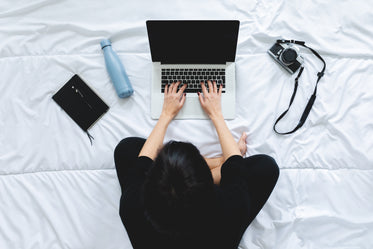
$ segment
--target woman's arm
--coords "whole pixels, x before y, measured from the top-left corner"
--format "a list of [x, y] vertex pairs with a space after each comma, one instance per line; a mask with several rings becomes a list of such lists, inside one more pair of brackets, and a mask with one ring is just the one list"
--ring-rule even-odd
[[170, 116], [162, 115], [164, 116], [161, 115], [156, 125], [149, 136], [141, 150], [139, 154], [139, 158], [141, 156], [146, 156], [152, 159], [153, 160], [155, 159], [160, 148], [162, 147], [165, 134], [168, 126], [172, 119]]
[[186, 96], [183, 93], [187, 85], [186, 84], [177, 91], [180, 82], [172, 83], [168, 88], [167, 84], [165, 88], [164, 98], [164, 102], [162, 112], [158, 121], [156, 125], [146, 141], [144, 145], [139, 154], [139, 156], [146, 156], [154, 160], [156, 157], [158, 152], [163, 145], [164, 137], [168, 126], [174, 117], [175, 117], [182, 107], [184, 105]]
[[206, 90], [205, 84], [201, 83], [203, 94], [198, 93], [200, 102], [202, 107], [212, 121], [216, 129], [222, 149], [224, 161], [230, 157], [234, 155], [241, 155], [239, 148], [226, 124], [222, 114], [221, 108], [221, 104], [222, 84], [218, 90], [216, 82], [211, 83], [211, 81], [208, 81], [209, 91]]

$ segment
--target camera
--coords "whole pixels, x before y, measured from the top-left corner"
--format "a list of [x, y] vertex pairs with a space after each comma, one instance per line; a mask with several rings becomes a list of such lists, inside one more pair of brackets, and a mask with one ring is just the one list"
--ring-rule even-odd
[[296, 47], [289, 43], [282, 43], [276, 42], [268, 51], [269, 54], [282, 66], [290, 73], [292, 74], [294, 73], [300, 68], [304, 61], [303, 57], [299, 55], [299, 49]]

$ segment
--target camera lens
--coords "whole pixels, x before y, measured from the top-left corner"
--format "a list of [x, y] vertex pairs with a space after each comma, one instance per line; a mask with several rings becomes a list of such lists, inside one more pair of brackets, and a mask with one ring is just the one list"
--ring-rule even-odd
[[288, 64], [292, 64], [296, 60], [297, 56], [297, 52], [293, 49], [292, 48], [288, 48], [286, 49], [285, 49], [281, 55], [281, 58], [282, 62], [288, 65]]

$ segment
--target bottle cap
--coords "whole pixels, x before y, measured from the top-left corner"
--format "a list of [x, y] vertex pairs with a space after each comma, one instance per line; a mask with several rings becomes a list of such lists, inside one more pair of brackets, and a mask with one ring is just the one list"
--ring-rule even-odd
[[102, 49], [107, 46], [111, 46], [111, 41], [109, 39], [105, 39], [100, 42], [101, 46]]
[[124, 91], [119, 94], [118, 94], [120, 98], [124, 98], [128, 97], [132, 95], [134, 91], [131, 89]]

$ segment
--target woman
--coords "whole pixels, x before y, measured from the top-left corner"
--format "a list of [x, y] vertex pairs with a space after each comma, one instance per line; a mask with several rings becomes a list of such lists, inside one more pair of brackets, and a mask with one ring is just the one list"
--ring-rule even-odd
[[264, 155], [259, 155], [243, 158], [246, 151], [246, 137], [244, 133], [237, 145], [222, 116], [221, 105], [222, 86], [217, 87], [216, 83], [208, 81], [208, 89], [201, 83], [203, 95], [198, 93], [200, 104], [215, 126], [222, 149], [222, 158], [204, 159], [196, 147], [189, 143], [171, 141], [163, 145], [164, 137], [169, 124], [181, 109], [185, 101], [186, 96], [184, 92], [186, 84], [178, 89], [180, 82], [174, 83], [165, 88], [164, 101], [162, 113], [155, 127], [146, 141], [140, 138], [127, 138], [121, 141], [116, 148], [114, 155], [117, 172], [122, 191], [120, 203], [120, 216], [134, 248], [157, 248], [161, 249], [168, 248], [221, 248], [226, 249], [237, 248], [245, 230], [259, 212], [271, 193], [278, 179], [279, 171], [277, 164], [271, 157]]

